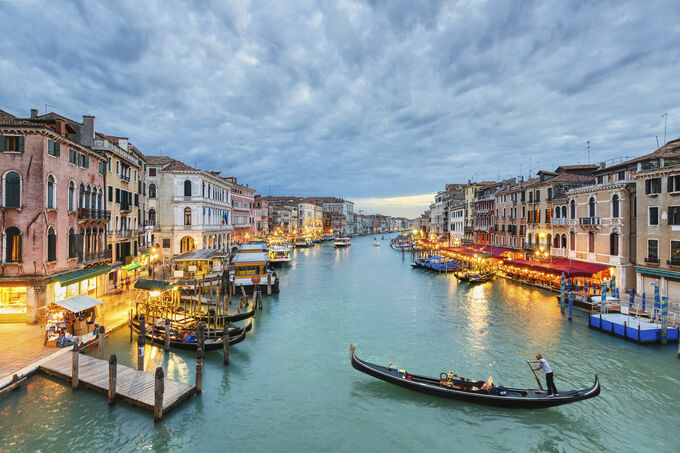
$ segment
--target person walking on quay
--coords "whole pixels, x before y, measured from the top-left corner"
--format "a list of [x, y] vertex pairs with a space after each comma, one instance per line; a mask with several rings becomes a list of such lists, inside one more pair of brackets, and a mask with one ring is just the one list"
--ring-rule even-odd
[[528, 362], [541, 364], [536, 368], [532, 370], [536, 371], [543, 370], [545, 374], [546, 380], [546, 384], [548, 393], [547, 397], [554, 396], [560, 396], [555, 386], [554, 382], [554, 378], [553, 371], [548, 362], [544, 359], [540, 353], [536, 355], [536, 360]]

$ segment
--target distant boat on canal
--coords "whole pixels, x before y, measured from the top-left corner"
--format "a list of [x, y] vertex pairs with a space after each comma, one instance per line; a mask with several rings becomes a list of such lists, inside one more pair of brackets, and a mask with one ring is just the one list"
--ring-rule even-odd
[[269, 248], [269, 258], [270, 262], [274, 265], [282, 265], [291, 262], [291, 251], [289, 247], [284, 245], [271, 245]]
[[335, 247], [347, 247], [351, 245], [351, 239], [348, 237], [339, 237], [334, 240], [334, 243]]

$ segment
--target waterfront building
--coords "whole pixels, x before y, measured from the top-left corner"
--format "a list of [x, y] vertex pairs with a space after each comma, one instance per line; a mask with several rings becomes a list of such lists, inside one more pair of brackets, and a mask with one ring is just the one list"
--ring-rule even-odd
[[2, 238], [0, 245], [0, 255], [2, 259], [0, 279], [0, 322], [36, 322], [39, 310], [54, 301], [81, 294], [99, 297], [105, 293], [105, 275], [110, 267], [101, 264], [111, 258], [106, 252], [106, 229], [107, 216], [104, 201], [106, 161], [101, 155], [75, 140], [78, 133], [69, 120], [59, 117], [37, 118], [37, 111], [33, 110], [30, 118], [23, 119], [0, 110], [0, 155], [2, 182], [0, 187], [3, 213]]
[[480, 187], [476, 192], [475, 198], [473, 199], [474, 219], [474, 243], [482, 245], [496, 245], [495, 224], [496, 220], [495, 203], [496, 193], [503, 189], [505, 184], [509, 184], [509, 182], [486, 182], [480, 183]]
[[[342, 232], [346, 230], [346, 220], [345, 216], [341, 212], [331, 211], [325, 211], [321, 214], [323, 215], [323, 234], [342, 234]], [[364, 232], [362, 223], [358, 231]], [[358, 220], [364, 217], [363, 216], [357, 215]]]
[[496, 211], [496, 224], [495, 231], [497, 245], [504, 247], [515, 249], [523, 247], [523, 238], [525, 225], [521, 225], [520, 217], [521, 211], [521, 206], [519, 201], [520, 195], [523, 189], [521, 183], [510, 183], [504, 188], [496, 193], [495, 201]]
[[454, 246], [462, 245], [464, 240], [465, 214], [465, 194], [461, 191], [454, 196], [449, 202], [447, 210], [448, 214], [447, 217], [448, 221], [449, 245]]
[[314, 204], [305, 202], [299, 202], [298, 205], [298, 231], [302, 234], [314, 234], [315, 232], [316, 219], [315, 214], [315, 208], [318, 208], [318, 206]]
[[148, 221], [154, 232], [154, 243], [158, 245], [163, 256], [168, 259], [177, 254], [193, 250], [208, 248], [227, 250], [231, 243], [232, 229], [231, 184], [216, 173], [199, 170], [167, 156], [147, 156], [147, 167]]
[[666, 144], [654, 152], [628, 162], [628, 166], [632, 165], [636, 168], [635, 183], [637, 211], [636, 226], [637, 236], [635, 278], [636, 293], [649, 295], [654, 292], [649, 283], [658, 282], [661, 296], [666, 296], [674, 303], [680, 302], [680, 138]]
[[269, 235], [269, 205], [268, 201], [262, 199], [261, 195], [255, 195], [254, 200], [254, 207], [253, 211], [255, 232], [255, 236], [259, 238], [263, 238]]
[[240, 244], [247, 242], [254, 237], [253, 207], [254, 203], [255, 190], [245, 185], [238, 184], [236, 177], [222, 178], [229, 183], [232, 199], [233, 225], [233, 242]]
[[307, 203], [312, 203], [322, 207], [324, 212], [339, 212], [345, 216], [345, 229], [342, 233], [357, 233], [357, 222], [355, 217], [356, 215], [354, 211], [354, 203], [350, 201], [335, 197], [308, 197], [304, 199]]

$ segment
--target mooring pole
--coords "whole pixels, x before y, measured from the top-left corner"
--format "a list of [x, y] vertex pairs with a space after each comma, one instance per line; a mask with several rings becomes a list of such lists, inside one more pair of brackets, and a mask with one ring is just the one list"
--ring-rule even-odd
[[164, 384], [164, 373], [162, 367], [157, 367], [155, 372], [154, 393], [154, 421], [158, 421], [162, 419], [163, 413], [163, 406]]
[[99, 339], [98, 352], [98, 356], [100, 359], [103, 358], [104, 351], [105, 333], [105, 328], [104, 326], [100, 326], [98, 330]]
[[145, 337], [141, 332], [138, 336], [137, 345], [138, 354], [137, 355], [137, 367], [139, 371], [144, 371], [144, 363], [145, 341]]
[[79, 374], [78, 376], [79, 368], [79, 342], [76, 342], [73, 347], [72, 352], [72, 388], [77, 389], [79, 385]]
[[117, 357], [115, 354], [111, 354], [109, 360], [109, 369], [108, 402], [109, 405], [114, 404], [115, 400], [116, 389], [117, 375]]

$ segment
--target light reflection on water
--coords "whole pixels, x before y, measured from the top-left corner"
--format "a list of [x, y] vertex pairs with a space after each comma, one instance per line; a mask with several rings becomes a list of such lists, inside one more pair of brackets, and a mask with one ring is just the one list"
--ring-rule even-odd
[[[371, 237], [354, 240], [346, 250], [329, 244], [294, 251], [292, 265], [281, 269], [281, 293], [266, 300], [246, 341], [230, 349], [230, 366], [224, 368], [221, 351], [208, 352], [205, 357], [204, 392], [168, 414], [162, 423], [154, 424], [150, 414], [120, 401], [110, 409], [104, 396], [84, 389], [73, 392], [65, 382], [39, 377], [21, 390], [0, 401], [0, 451], [73, 451], [97, 448], [109, 451], [194, 449], [274, 451], [362, 450], [419, 451], [430, 449], [469, 451], [617, 451], [638, 450], [679, 451], [680, 441], [670, 430], [680, 399], [680, 360], [675, 359], [676, 344], [666, 348], [637, 346], [587, 328], [586, 315], [577, 311], [571, 323], [561, 314], [554, 294], [500, 279], [471, 287], [452, 276], [410, 269], [411, 256], [393, 251], [388, 247], [373, 247]], [[558, 390], [589, 386], [598, 372], [604, 390], [598, 398], [577, 404], [539, 411], [512, 411], [447, 401], [410, 392], [355, 372], [348, 363], [348, 343], [357, 343], [357, 353], [365, 359], [435, 376], [448, 369], [471, 378], [493, 377], [500, 384], [533, 387], [536, 383], [525, 361], [541, 351], [555, 368]], [[168, 377], [193, 384], [195, 356], [191, 351], [163, 351], [161, 347], [146, 345], [145, 366], [150, 370], [162, 365]], [[130, 343], [128, 330], [120, 330], [107, 341], [107, 353], [117, 352], [119, 363], [136, 365], [136, 342]]]

